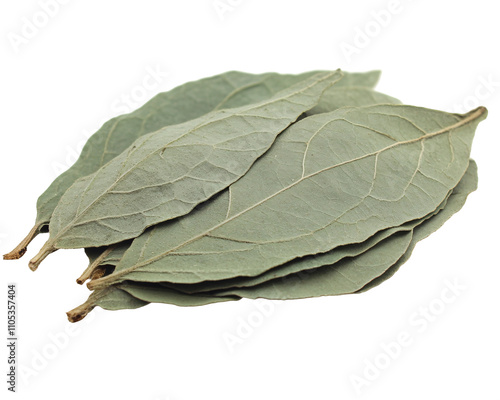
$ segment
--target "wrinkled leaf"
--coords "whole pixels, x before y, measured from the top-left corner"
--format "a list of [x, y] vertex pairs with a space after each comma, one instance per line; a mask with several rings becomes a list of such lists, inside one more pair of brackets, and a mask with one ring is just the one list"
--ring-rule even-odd
[[112, 244], [138, 236], [149, 226], [189, 213], [195, 206], [222, 190], [245, 174], [256, 159], [266, 152], [280, 133], [303, 113], [318, 103], [323, 92], [341, 78], [341, 71], [320, 73], [284, 90], [267, 100], [238, 108], [216, 111], [185, 123], [166, 127], [136, 140], [132, 146], [91, 175], [80, 179], [71, 186], [61, 198], [50, 220], [50, 238], [39, 253], [29, 264], [34, 270], [47, 255], [59, 248], [97, 247]]
[[258, 285], [262, 283], [291, 275], [297, 273], [302, 273], [327, 265], [332, 265], [346, 258], [351, 258], [366, 252], [384, 240], [390, 240], [398, 234], [409, 232], [426, 220], [432, 217], [445, 207], [448, 195], [438, 208], [430, 214], [421, 219], [411, 221], [399, 226], [386, 229], [378, 232], [363, 242], [350, 244], [338, 247], [328, 252], [301, 257], [276, 267], [257, 276], [253, 277], [239, 277], [227, 280], [211, 281], [205, 281], [198, 284], [173, 284], [165, 283], [166, 286], [187, 293], [196, 293], [254, 286]]
[[[342, 107], [351, 106], [359, 106], [375, 104], [402, 104], [399, 100], [381, 93], [376, 92], [368, 88], [364, 88], [360, 86], [350, 87], [345, 84], [342, 87], [340, 84], [346, 81], [350, 83], [357, 82], [352, 77], [352, 73], [347, 80], [345, 76], [340, 81], [324, 93], [319, 104], [306, 114], [312, 115], [324, 112], [330, 112]], [[85, 250], [89, 258], [89, 266], [77, 281], [80, 284], [91, 277], [92, 271], [101, 266], [116, 265], [120, 260], [131, 243], [127, 242], [128, 243], [115, 245], [104, 254], [105, 248], [89, 248]], [[372, 73], [367, 73], [357, 77], [362, 83], [367, 80], [360, 78], [365, 76], [369, 77], [375, 75]], [[98, 258], [102, 255], [104, 257]]]
[[347, 257], [340, 262], [273, 280], [251, 287], [239, 288], [203, 295], [190, 295], [182, 296], [179, 292], [160, 283], [152, 284], [132, 282], [127, 282], [96, 290], [83, 305], [68, 313], [69, 320], [74, 322], [82, 318], [96, 306], [111, 310], [134, 308], [153, 302], [181, 305], [202, 305], [218, 302], [217, 296], [223, 301], [236, 300], [240, 298], [293, 299], [327, 295], [336, 295], [352, 293], [360, 293], [373, 288], [393, 275], [402, 264], [407, 261], [417, 242], [423, 239], [441, 227], [451, 216], [462, 208], [468, 195], [477, 188], [477, 167], [474, 161], [470, 160], [469, 168], [457, 186], [437, 213], [423, 221], [410, 231], [398, 231], [393, 241], [388, 236], [369, 249], [357, 256]]
[[423, 239], [438, 229], [454, 214], [462, 208], [468, 195], [477, 188], [477, 168], [473, 160], [463, 178], [449, 197], [444, 208], [435, 215], [423, 221], [410, 231], [400, 231], [382, 241], [363, 253], [355, 257], [349, 257], [331, 265], [326, 265], [315, 269], [289, 275], [281, 279], [270, 280], [262, 284], [249, 287], [225, 290], [218, 293], [221, 297], [236, 296], [247, 298], [292, 299], [320, 296], [346, 294], [368, 289], [373, 287], [392, 276], [397, 268], [407, 261], [417, 242]]
[[[296, 75], [269, 73], [256, 75], [235, 71], [230, 71], [222, 74], [181, 85], [168, 92], [160, 93], [140, 108], [130, 113], [116, 117], [107, 122], [88, 140], [75, 164], [57, 178], [38, 199], [36, 223], [29, 233], [14, 250], [4, 256], [5, 259], [18, 259], [24, 254], [29, 243], [42, 231], [47, 231], [52, 214], [64, 192], [78, 179], [91, 174], [128, 148], [137, 138], [169, 125], [179, 124], [199, 117], [214, 110], [242, 106], [266, 99], [288, 87], [312, 76], [321, 71], [313, 71]], [[366, 73], [344, 73], [343, 80], [338, 83], [340, 87], [350, 86], [374, 88], [380, 76], [380, 71], [371, 71]]]
[[427, 222], [419, 226], [414, 230], [412, 240], [406, 252], [397, 263], [392, 266], [381, 276], [373, 280], [358, 291], [357, 293], [364, 292], [382, 283], [394, 275], [397, 271], [410, 257], [416, 245], [419, 241], [424, 239], [442, 226], [451, 216], [462, 208], [469, 194], [477, 189], [477, 166], [474, 160], [470, 160], [469, 168], [466, 174], [452, 194], [445, 209]]
[[152, 282], [193, 283], [244, 276], [255, 276], [300, 256], [325, 252], [342, 245], [364, 241], [377, 232], [424, 216], [435, 210], [464, 174], [468, 164], [470, 149], [476, 126], [487, 114], [483, 107], [463, 115], [453, 114], [410, 106], [392, 105], [378, 105], [358, 108], [343, 108], [331, 113], [315, 115], [296, 123], [280, 136], [266, 156], [258, 160], [247, 174], [225, 191], [190, 214], [177, 220], [157, 225], [135, 239], [112, 274], [89, 283], [90, 288], [101, 288], [125, 280]]

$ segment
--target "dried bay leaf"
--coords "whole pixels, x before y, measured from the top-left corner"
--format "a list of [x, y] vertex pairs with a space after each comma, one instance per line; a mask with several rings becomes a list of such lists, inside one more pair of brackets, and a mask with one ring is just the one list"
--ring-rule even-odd
[[469, 194], [476, 190], [478, 182], [477, 171], [477, 165], [471, 158], [468, 171], [453, 192], [444, 210], [428, 221], [414, 229], [412, 240], [408, 249], [398, 262], [392, 266], [382, 275], [372, 281], [355, 293], [361, 293], [379, 285], [394, 275], [397, 271], [410, 257], [417, 243], [427, 237], [442, 226], [451, 216], [459, 211], [464, 205]]
[[262, 284], [249, 287], [224, 290], [215, 294], [223, 297], [232, 296], [238, 296], [244, 298], [293, 299], [332, 295], [347, 294], [367, 290], [376, 286], [393, 275], [398, 268], [407, 261], [417, 242], [423, 239], [441, 227], [449, 218], [463, 207], [468, 195], [477, 189], [477, 168], [475, 162], [471, 160], [469, 168], [457, 186], [451, 194], [442, 210], [418, 224], [411, 231], [401, 231], [383, 240], [365, 252], [357, 256], [346, 258], [334, 264], [320, 267], [315, 269], [292, 274], [280, 279], [270, 280]]
[[5, 259], [20, 258], [32, 238], [42, 231], [50, 231], [50, 238], [30, 264], [32, 269], [57, 248], [86, 248], [90, 263], [77, 282], [89, 280], [88, 287], [94, 291], [83, 305], [68, 313], [70, 321], [80, 320], [97, 305], [107, 309], [133, 309], [152, 303], [194, 306], [246, 298], [290, 299], [365, 292], [391, 277], [410, 256], [417, 242], [433, 232], [462, 207], [468, 194], [477, 188], [476, 165], [469, 157], [475, 129], [488, 112], [482, 107], [462, 115], [401, 105], [398, 100], [372, 90], [380, 72], [343, 74], [339, 71], [311, 71], [300, 75], [248, 74], [231, 72], [182, 86], [194, 88], [161, 94], [135, 112], [112, 120], [90, 139], [74, 167], [62, 174], [38, 200], [36, 227]]
[[[50, 220], [54, 210], [65, 191], [78, 179], [93, 173], [128, 147], [139, 137], [157, 130], [165, 126], [178, 124], [201, 116], [216, 109], [231, 108], [245, 105], [265, 99], [288, 87], [312, 76], [321, 71], [313, 71], [297, 75], [269, 73], [255, 75], [236, 71], [230, 71], [219, 75], [184, 84], [164, 93], [160, 93], [140, 108], [130, 113], [116, 117], [107, 122], [88, 140], [75, 164], [57, 178], [37, 200], [37, 215], [35, 225], [16, 248], [4, 255], [4, 259], [18, 259], [24, 254], [29, 243], [41, 232], [48, 231]], [[344, 77], [339, 83], [340, 87], [352, 86], [370, 88], [375, 86], [380, 76], [380, 71], [372, 71], [365, 73], [344, 73]]]
[[451, 189], [455, 187], [467, 168], [471, 144], [477, 124], [486, 117], [486, 110], [482, 107], [463, 115], [452, 114], [417, 107], [396, 105], [380, 105], [340, 109], [332, 113], [314, 115], [296, 123], [280, 136], [266, 156], [258, 160], [246, 175], [227, 190], [189, 215], [151, 228], [144, 234], [135, 239], [112, 274], [88, 283], [90, 289], [102, 288], [126, 280], [153, 282], [191, 283], [245, 276], [255, 276], [297, 257], [329, 251], [338, 246], [365, 240], [377, 232], [425, 216], [437, 208]]
[[321, 72], [280, 92], [268, 100], [241, 107], [213, 112], [185, 123], [166, 127], [137, 139], [131, 147], [102, 167], [95, 173], [77, 181], [62, 196], [52, 216], [49, 227], [50, 237], [39, 253], [30, 262], [30, 268], [34, 270], [47, 255], [59, 248], [97, 247], [115, 243], [138, 236], [148, 226], [186, 214], [199, 204], [225, 188], [245, 174], [256, 159], [269, 149], [276, 137], [280, 133], [303, 113], [318, 103], [323, 92], [342, 77], [341, 71]]
[[[3, 258], [12, 259], [22, 257], [29, 243], [40, 231], [47, 231], [52, 214], [64, 192], [78, 179], [91, 174], [129, 147], [137, 138], [166, 126], [182, 123], [201, 116], [216, 109], [235, 107], [262, 100], [295, 83], [313, 75], [313, 72], [295, 76], [291, 75], [268, 74], [256, 75], [233, 71], [185, 84], [164, 93], [160, 93], [140, 108], [130, 113], [116, 117], [107, 122], [88, 140], [75, 164], [59, 176], [39, 198], [37, 202], [37, 216], [35, 225], [26, 238], [11, 252]], [[363, 82], [370, 78], [359, 77]]]
[[304, 271], [273, 280], [254, 286], [224, 290], [215, 294], [224, 297], [231, 295], [238, 295], [245, 298], [294, 299], [353, 293], [361, 288], [367, 283], [379, 276], [400, 259], [411, 243], [413, 230], [398, 232], [383, 240], [375, 246], [360, 255], [343, 259], [332, 266], [323, 266], [316, 269]]
[[[259, 285], [263, 283], [296, 274], [310, 273], [310, 271], [327, 265], [332, 266], [343, 259], [355, 257], [369, 250], [374, 247], [383, 240], [389, 239], [399, 233], [405, 233], [413, 230], [427, 220], [433, 217], [445, 207], [449, 197], [456, 188], [448, 193], [448, 195], [438, 208], [428, 215], [421, 219], [410, 221], [402, 225], [386, 229], [376, 233], [365, 241], [360, 243], [354, 243], [338, 247], [328, 252], [301, 257], [293, 260], [282, 265], [277, 266], [262, 274], [254, 277], [238, 277], [226, 280], [210, 281], [204, 281], [196, 284], [175, 284], [167, 282], [162, 282], [163, 285], [169, 288], [189, 294], [202, 294], [206, 292], [211, 292], [222, 291], [226, 289], [244, 288]], [[106, 264], [110, 261], [116, 265], [117, 260], [110, 259], [102, 264]], [[467, 171], [466, 176], [470, 175]]]
[[372, 236], [363, 242], [350, 244], [338, 247], [328, 252], [301, 257], [273, 268], [260, 275], [253, 277], [239, 277], [227, 280], [213, 281], [205, 281], [198, 284], [175, 284], [165, 283], [166, 286], [187, 293], [200, 293], [216, 291], [221, 291], [225, 289], [243, 288], [250, 287], [298, 273], [309, 272], [326, 265], [331, 266], [346, 258], [352, 258], [364, 253], [371, 249], [384, 240], [389, 240], [399, 234], [409, 232], [429, 218], [431, 218], [445, 207], [448, 196], [438, 208], [430, 214], [421, 219], [411, 221], [399, 226], [386, 229], [376, 233]]
[[[132, 282], [121, 283], [93, 292], [85, 303], [68, 313], [70, 321], [77, 322], [96, 306], [110, 310], [129, 309], [155, 302], [185, 306], [190, 305], [202, 305], [218, 302], [217, 297], [225, 301], [236, 300], [240, 298], [294, 299], [328, 295], [337, 295], [363, 292], [378, 285], [393, 275], [398, 268], [408, 259], [417, 242], [423, 239], [443, 225], [451, 216], [462, 208], [468, 195], [477, 188], [477, 166], [471, 159], [469, 166], [464, 176], [447, 199], [445, 204], [437, 213], [423, 221], [410, 231], [398, 231], [394, 241], [390, 241], [387, 237], [359, 256], [349, 257], [340, 262], [305, 272], [293, 274], [253, 286], [211, 293], [182, 296], [178, 291], [161, 283], [151, 284]], [[190, 300], [190, 296], [196, 297]]]
[[[369, 250], [382, 241], [387, 239], [399, 233], [411, 231], [417, 226], [435, 215], [445, 207], [447, 200], [453, 191], [450, 191], [443, 202], [439, 205], [437, 209], [423, 218], [407, 222], [399, 226], [390, 228], [377, 232], [366, 240], [362, 242], [343, 245], [326, 252], [299, 257], [281, 265], [275, 267], [259, 275], [251, 277], [237, 277], [225, 280], [207, 281], [191, 284], [184, 284], [165, 282], [161, 283], [167, 287], [189, 294], [222, 291], [226, 289], [242, 288], [259, 285], [265, 282], [280, 278], [284, 278], [289, 275], [306, 272], [327, 265], [331, 266], [345, 258], [353, 258]], [[114, 266], [120, 260], [110, 259], [111, 262]], [[102, 265], [107, 264], [104, 261]]]
[[133, 309], [141, 307], [150, 303], [162, 303], [185, 307], [192, 306], [198, 306], [229, 301], [240, 300], [235, 296], [217, 297], [213, 296], [193, 295], [189, 295], [167, 288], [154, 284], [139, 284], [132, 282], [125, 282], [100, 290], [94, 291], [86, 302], [67, 313], [68, 318], [70, 322], [77, 322], [82, 319], [97, 306], [109, 310]]
[[[392, 97], [361, 86], [348, 86], [349, 84], [362, 83], [369, 83], [369, 79], [377, 75], [373, 72], [359, 74], [349, 74], [345, 76], [337, 83], [326, 91], [322, 96], [319, 104], [306, 113], [309, 115], [333, 111], [341, 107], [348, 107], [381, 104], [402, 104], [399, 100]], [[77, 280], [80, 285], [90, 278], [92, 271], [103, 266], [116, 265], [120, 260], [125, 252], [128, 248], [130, 243], [114, 245], [112, 249], [103, 254], [106, 248], [90, 248], [86, 250], [89, 260], [89, 266]], [[104, 255], [100, 259], [96, 259], [101, 255]], [[341, 82], [347, 82], [342, 85]]]

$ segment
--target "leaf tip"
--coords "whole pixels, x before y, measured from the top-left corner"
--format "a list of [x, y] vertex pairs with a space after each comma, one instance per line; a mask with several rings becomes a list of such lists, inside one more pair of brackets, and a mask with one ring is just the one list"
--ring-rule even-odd
[[462, 115], [465, 117], [469, 119], [470, 120], [477, 120], [481, 121], [485, 119], [487, 117], [488, 113], [488, 112], [487, 108], [483, 106], [480, 106]]
[[478, 111], [479, 115], [483, 116], [483, 118], [486, 118], [488, 114], [488, 111], [486, 107], [482, 106], [481, 106], [477, 108], [477, 113]]

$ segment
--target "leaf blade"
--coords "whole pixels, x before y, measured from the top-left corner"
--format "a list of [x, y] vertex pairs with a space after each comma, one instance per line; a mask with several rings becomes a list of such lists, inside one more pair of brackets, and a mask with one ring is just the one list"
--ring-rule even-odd
[[[130, 113], [116, 117], [107, 122], [88, 140], [75, 164], [57, 178], [40, 196], [37, 201], [37, 214], [35, 224], [27, 236], [10, 252], [4, 255], [4, 259], [17, 259], [23, 256], [29, 243], [40, 233], [48, 231], [49, 223], [54, 210], [65, 191], [77, 180], [92, 173], [122, 152], [138, 138], [166, 126], [185, 122], [217, 109], [238, 107], [270, 97], [281, 90], [321, 71], [313, 71], [295, 75], [268, 73], [255, 75], [236, 71], [230, 71], [222, 74], [181, 85], [168, 92], [160, 93], [140, 108]], [[342, 86], [353, 85], [371, 88], [377, 83], [380, 74], [379, 70], [365, 73], [346, 73]]]
[[229, 110], [219, 110], [183, 124], [166, 127], [136, 140], [130, 148], [99, 169], [96, 173], [80, 179], [67, 190], [58, 203], [50, 222], [50, 238], [39, 253], [30, 263], [30, 268], [35, 269], [46, 256], [58, 248], [96, 247], [115, 243], [138, 236], [148, 226], [186, 214], [199, 203], [206, 200], [245, 174], [256, 159], [269, 149], [278, 134], [302, 114], [318, 103], [323, 92], [342, 77], [342, 72], [338, 71], [320, 73], [280, 92], [268, 100]]
[[[486, 110], [481, 108], [462, 116], [414, 107], [390, 105], [344, 110], [332, 113], [342, 129], [327, 131], [339, 133], [331, 138], [342, 151], [334, 160], [329, 153], [328, 159], [311, 157], [327, 147], [325, 127], [332, 115], [314, 116], [295, 124], [277, 140], [276, 145], [241, 179], [230, 187], [232, 198], [226, 191], [195, 215], [182, 218], [177, 222], [158, 225], [134, 241], [112, 274], [90, 283], [89, 288], [95, 288], [125, 279], [153, 282], [191, 283], [242, 276], [254, 276], [299, 256], [323, 252], [350, 242], [365, 240], [377, 231], [423, 217], [434, 210], [465, 173], [475, 128], [486, 115]], [[345, 125], [346, 115], [358, 125], [368, 123], [366, 128], [349, 127], [363, 138], [371, 138], [372, 142], [355, 140], [356, 146], [350, 149], [345, 148]], [[290, 190], [311, 177], [332, 170], [341, 172], [300, 188], [296, 193]], [[381, 165], [388, 171], [397, 166], [398, 176], [379, 174], [380, 180], [373, 179], [374, 174]], [[392, 123], [391, 135], [397, 136], [397, 142], [382, 134], [389, 119]], [[307, 201], [323, 204], [324, 209], [310, 209]], [[332, 207], [337, 211], [320, 229]], [[312, 146], [303, 147], [307, 137], [315, 138]], [[303, 157], [309, 151], [308, 165], [304, 171]], [[329, 202], [314, 202], [316, 197], [333, 199]], [[244, 265], [237, 272], [231, 269], [241, 264], [244, 259]], [[270, 227], [269, 220], [281, 222], [279, 226], [275, 224]], [[403, 148], [404, 152], [397, 156], [394, 150]], [[357, 178], [354, 185], [348, 180], [351, 176]], [[337, 169], [346, 165], [354, 168], [346, 170]], [[377, 163], [377, 155], [383, 153], [384, 157]], [[432, 195], [421, 186], [424, 181]], [[362, 143], [367, 147], [361, 150], [357, 143]], [[289, 155], [296, 153], [293, 164]], [[341, 192], [346, 197], [335, 200]], [[329, 186], [331, 182], [337, 182], [338, 187]], [[167, 228], [170, 235], [160, 233]], [[276, 159], [282, 160], [282, 164], [275, 164]], [[265, 175], [265, 170], [271, 170], [272, 174]], [[299, 153], [294, 146], [302, 146]], [[314, 213], [317, 220], [309, 220]], [[410, 201], [407, 197], [407, 191], [411, 192]], [[280, 207], [280, 202], [286, 203], [286, 207]], [[291, 209], [293, 213], [292, 219], [288, 214]], [[304, 202], [299, 196], [307, 196]], [[306, 220], [299, 215], [308, 215]], [[284, 172], [278, 178], [274, 175]]]
[[462, 179], [450, 195], [444, 207], [436, 213], [415, 226], [411, 231], [398, 231], [395, 238], [388, 237], [363, 253], [354, 257], [348, 257], [337, 263], [322, 266], [318, 268], [297, 273], [249, 287], [224, 290], [214, 294], [224, 296], [238, 296], [243, 298], [291, 299], [348, 294], [356, 292], [363, 292], [378, 285], [393, 275], [399, 267], [408, 260], [417, 242], [423, 239], [438, 229], [450, 218], [463, 207], [468, 195], [477, 189], [477, 167], [472, 159], [470, 165]]

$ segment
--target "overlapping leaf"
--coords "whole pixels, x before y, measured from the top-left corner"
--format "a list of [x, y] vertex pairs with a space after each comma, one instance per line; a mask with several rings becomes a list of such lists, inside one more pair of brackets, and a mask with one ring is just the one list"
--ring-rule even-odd
[[276, 279], [248, 287], [225, 290], [218, 293], [221, 297], [235, 296], [248, 298], [293, 299], [319, 296], [347, 294], [374, 287], [393, 274], [409, 257], [417, 242], [423, 239], [436, 230], [464, 205], [467, 196], [477, 188], [477, 167], [472, 159], [468, 170], [457, 186], [452, 192], [442, 209], [432, 216], [416, 224], [414, 228], [407, 231], [401, 230], [384, 239], [368, 250], [355, 257], [348, 257], [338, 262], [310, 270], [305, 270], [286, 276], [282, 279]]
[[[369, 83], [367, 78], [373, 77], [374, 73], [368, 73], [364, 74], [349, 74], [336, 84], [324, 93], [318, 105], [306, 113], [312, 115], [335, 110], [342, 107], [353, 106], [360, 106], [376, 104], [402, 104], [399, 100], [381, 93], [376, 92], [369, 88], [360, 86], [363, 83]], [[77, 281], [81, 283], [90, 278], [93, 272], [103, 266], [116, 265], [130, 245], [130, 241], [113, 246], [109, 249], [99, 248], [90, 248], [86, 250], [90, 261], [89, 266]], [[357, 86], [349, 86], [351, 84]]]
[[464, 174], [468, 164], [471, 143], [477, 123], [485, 117], [485, 108], [480, 108], [462, 116], [410, 106], [380, 105], [366, 107], [341, 109], [331, 113], [312, 116], [296, 123], [280, 136], [273, 147], [246, 175], [227, 190], [186, 217], [155, 226], [134, 241], [112, 274], [90, 282], [89, 287], [100, 288], [125, 280], [152, 282], [193, 283], [244, 276], [255, 276], [297, 257], [329, 251], [336, 247], [365, 240], [377, 232], [424, 216], [435, 210]]
[[463, 206], [468, 195], [477, 188], [477, 166], [471, 159], [469, 166], [464, 176], [438, 212], [417, 224], [413, 230], [402, 230], [395, 233], [396, 237], [394, 241], [389, 240], [390, 235], [356, 256], [345, 258], [341, 261], [310, 270], [288, 275], [281, 278], [267, 281], [256, 285], [205, 294], [184, 294], [173, 287], [165, 287], [162, 283], [151, 284], [131, 282], [120, 283], [103, 289], [96, 290], [84, 304], [68, 313], [70, 320], [74, 322], [81, 319], [96, 306], [111, 310], [135, 308], [154, 302], [164, 303], [184, 306], [189, 305], [202, 305], [222, 301], [236, 300], [241, 298], [293, 299], [317, 296], [358, 293], [371, 289], [392, 276], [403, 263], [407, 261], [417, 242], [423, 239], [436, 230]]
[[483, 107], [461, 115], [402, 105], [397, 99], [372, 91], [380, 72], [343, 74], [339, 71], [313, 71], [297, 75], [264, 74], [256, 75], [232, 72], [190, 83], [160, 95], [135, 112], [110, 120], [88, 141], [79, 160], [39, 197], [37, 223], [25, 240], [4, 258], [18, 258], [23, 254], [29, 241], [41, 231], [50, 231], [50, 238], [30, 264], [33, 270], [50, 253], [60, 248], [85, 248], [91, 262], [78, 280], [79, 284], [89, 279], [88, 288], [95, 290], [83, 305], [68, 313], [69, 320], [78, 321], [96, 306], [114, 310], [137, 308], [153, 302], [187, 307], [248, 298], [289, 299], [363, 292], [388, 279], [408, 259], [417, 242], [433, 232], [462, 207], [468, 194], [477, 188], [476, 164], [469, 158], [476, 125], [487, 116]]
[[477, 169], [476, 163], [470, 159], [470, 164], [466, 174], [448, 200], [446, 208], [424, 224], [422, 224], [414, 229], [411, 243], [403, 256], [383, 274], [370, 282], [356, 293], [361, 293], [379, 285], [394, 275], [397, 271], [410, 257], [418, 241], [423, 240], [443, 225], [449, 218], [463, 207], [469, 194], [477, 189], [478, 184]]
[[[91, 174], [125, 150], [138, 138], [166, 126], [182, 123], [199, 117], [214, 110], [248, 105], [271, 97], [282, 90], [312, 76], [321, 71], [313, 71], [296, 75], [279, 74], [275, 73], [251, 74], [235, 71], [229, 72], [182, 85], [164, 93], [160, 93], [140, 108], [130, 113], [116, 117], [105, 123], [86, 143], [76, 163], [56, 179], [38, 199], [36, 223], [29, 233], [14, 250], [3, 257], [7, 259], [16, 259], [22, 256], [31, 240], [42, 231], [47, 231], [54, 210], [65, 191], [78, 179]], [[380, 76], [379, 70], [365, 73], [345, 73], [339, 87], [352, 86], [369, 89], [374, 87]]]
[[295, 259], [282, 265], [280, 265], [255, 277], [239, 277], [226, 280], [210, 281], [206, 281], [196, 284], [173, 284], [165, 283], [165, 285], [186, 293], [199, 293], [213, 291], [220, 291], [224, 289], [244, 288], [259, 285], [265, 282], [272, 281], [279, 278], [283, 278], [298, 273], [303, 274], [326, 265], [333, 265], [346, 258], [352, 258], [364, 253], [377, 245], [384, 240], [391, 240], [398, 235], [412, 231], [416, 227], [439, 212], [445, 207], [448, 196], [435, 211], [421, 219], [411, 221], [401, 225], [380, 231], [361, 243], [355, 243], [338, 247], [328, 252], [301, 257]]
[[39, 253], [29, 264], [34, 270], [47, 255], [59, 248], [96, 247], [115, 243], [138, 236], [149, 226], [189, 213], [196, 205], [206, 200], [244, 175], [256, 159], [268, 150], [278, 134], [305, 112], [318, 103], [323, 92], [342, 77], [340, 71], [319, 73], [280, 92], [268, 100], [228, 110], [215, 111], [185, 123], [166, 127], [136, 140], [132, 146], [91, 175], [80, 179], [67, 190], [58, 203], [50, 222], [50, 238]]

